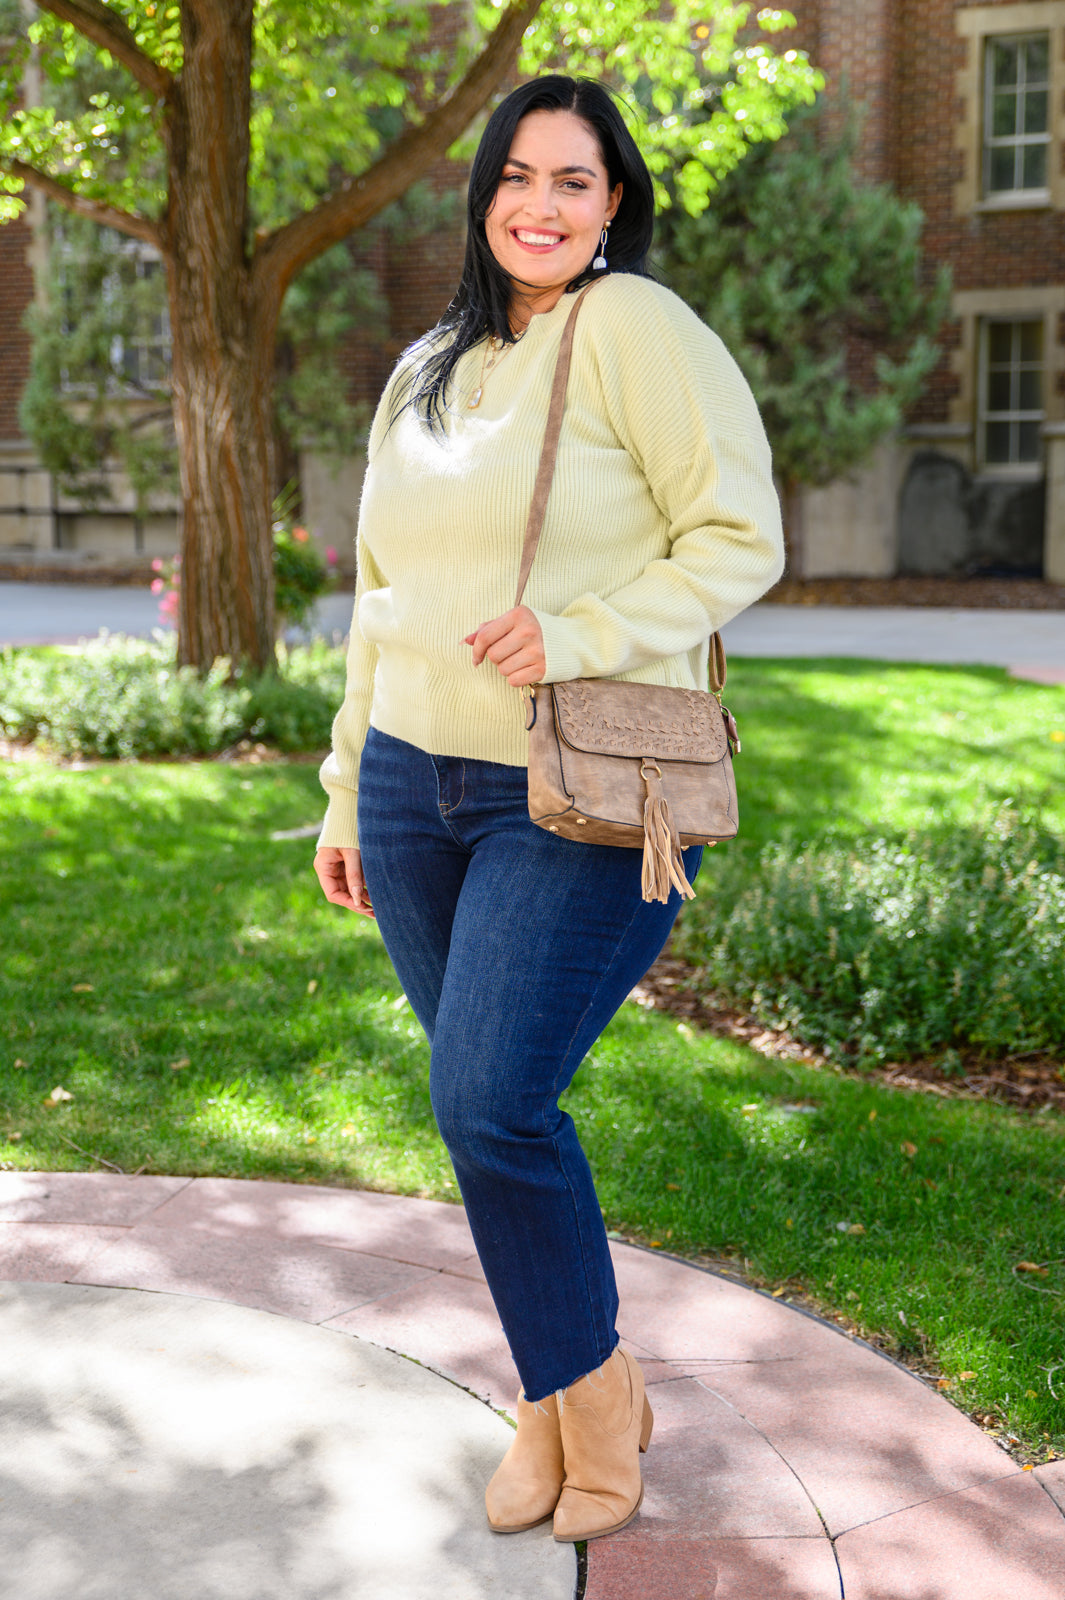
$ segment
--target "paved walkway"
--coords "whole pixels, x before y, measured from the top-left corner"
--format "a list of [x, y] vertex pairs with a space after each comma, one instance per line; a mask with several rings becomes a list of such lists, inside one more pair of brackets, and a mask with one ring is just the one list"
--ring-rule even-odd
[[[492, 1409], [510, 1407], [517, 1384], [460, 1207], [369, 1193], [229, 1180], [0, 1172], [0, 1480], [0, 1596], [21, 1600], [534, 1600], [573, 1600], [575, 1555], [543, 1529], [502, 1539], [483, 1523], [482, 1489], [510, 1434]], [[656, 1416], [641, 1516], [625, 1531], [590, 1545], [586, 1600], [1059, 1600], [1065, 1592], [1065, 1461], [1024, 1471], [944, 1399], [875, 1351], [777, 1300], [659, 1254], [616, 1245], [623, 1340], [643, 1363]]]
[[1045, 611], [952, 609], [935, 607], [859, 607], [757, 604], [740, 615], [722, 631], [731, 654], [783, 657], [848, 657], [942, 664], [983, 664], [1007, 667], [1020, 676], [1047, 682], [1065, 682], [1065, 613]]
[[[724, 631], [727, 647], [734, 656], [849, 657], [940, 663], [984, 663], [1016, 669], [1018, 675], [1048, 682], [1065, 682], [1065, 613], [1044, 611], [758, 605], [736, 618]], [[0, 644], [74, 643], [101, 630], [147, 636], [159, 625], [157, 600], [146, 590], [57, 584], [0, 582]], [[352, 596], [330, 594], [317, 606], [312, 629], [326, 637], [346, 635], [351, 622]]]

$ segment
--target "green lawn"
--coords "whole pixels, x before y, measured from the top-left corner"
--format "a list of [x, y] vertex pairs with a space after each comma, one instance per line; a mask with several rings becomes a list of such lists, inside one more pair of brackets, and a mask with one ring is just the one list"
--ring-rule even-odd
[[947, 830], [1006, 800], [1038, 808], [1046, 824], [1065, 835], [1065, 686], [1047, 686], [1011, 680], [1001, 668], [957, 668], [860, 661], [740, 660], [732, 663], [726, 700], [736, 714], [744, 744], [737, 766], [744, 848], [752, 848], [787, 834], [809, 839], [830, 832], [853, 839], [872, 832]]
[[[243, 1176], [356, 1185], [457, 1199], [450, 1167], [432, 1125], [426, 1085], [427, 1051], [371, 925], [325, 904], [310, 873], [311, 841], [274, 841], [270, 834], [315, 820], [322, 802], [313, 765], [106, 765], [72, 772], [32, 761], [9, 763], [0, 778], [0, 838], [5, 858], [0, 914], [0, 1158], [7, 1167], [101, 1169]], [[997, 1412], [1036, 1457], [1065, 1449], [1065, 1367], [1065, 1139], [1061, 1117], [905, 1093], [835, 1071], [777, 1062], [628, 1005], [598, 1044], [570, 1096], [612, 1229], [681, 1253], [732, 1257], [767, 1283], [794, 1282], [906, 1356], [921, 1353], [938, 1362], [962, 1405]], [[950, 830], [990, 803], [1018, 797], [1065, 832], [1065, 690], [1010, 683], [1001, 672], [827, 663], [738, 662], [729, 695], [746, 743], [739, 765], [746, 850], [786, 833]], [[699, 887], [711, 896], [717, 867], [712, 856]], [[73, 1098], [46, 1105], [58, 1085]]]

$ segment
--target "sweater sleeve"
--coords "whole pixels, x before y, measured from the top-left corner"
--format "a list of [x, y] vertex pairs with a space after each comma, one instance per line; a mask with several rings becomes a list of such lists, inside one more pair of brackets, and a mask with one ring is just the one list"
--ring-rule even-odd
[[645, 475], [652, 497], [667, 524], [668, 554], [650, 563], [633, 581], [609, 594], [582, 593], [558, 615], [535, 612], [544, 634], [548, 681], [617, 674], [693, 649], [767, 590], [783, 571], [783, 538], [768, 443], [750, 388], [722, 343], [676, 296], [656, 285], [632, 279], [618, 283], [613, 299], [590, 297], [584, 332], [592, 345], [609, 419], [619, 439]]
[[[387, 587], [387, 582], [370, 553], [361, 516], [357, 541], [357, 575], [355, 599], [346, 662], [345, 697], [332, 725], [332, 749], [320, 768], [319, 777], [330, 799], [316, 847], [358, 847], [357, 806], [359, 764], [369, 727], [379, 650], [362, 636], [359, 624], [360, 601], [366, 592]], [[405, 356], [394, 370], [377, 405], [367, 444], [368, 472], [372, 469], [379, 447], [394, 418], [398, 397], [410, 380], [410, 361]]]
[[330, 798], [317, 846], [356, 847], [358, 843], [357, 822], [357, 799], [359, 766], [369, 724], [378, 651], [362, 637], [358, 621], [359, 602], [364, 591], [385, 586], [385, 582], [360, 539], [356, 594], [347, 655], [345, 696], [333, 723], [331, 751], [320, 768], [320, 780]]

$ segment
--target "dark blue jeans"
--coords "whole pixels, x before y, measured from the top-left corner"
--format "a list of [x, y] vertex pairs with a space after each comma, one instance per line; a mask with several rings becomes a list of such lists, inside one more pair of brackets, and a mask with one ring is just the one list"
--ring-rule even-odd
[[[666, 905], [641, 900], [641, 851], [571, 842], [551, 835], [529, 821], [525, 768], [433, 755], [371, 728], [361, 762], [358, 826], [366, 880], [385, 945], [410, 1003], [431, 1044], [431, 1095], [435, 1117], [453, 1163], [480, 1259], [527, 1397], [536, 1401], [602, 1365], [616, 1345], [617, 1292], [600, 1207], [573, 1121], [557, 1104], [586, 1052], [662, 949], [680, 906], [675, 892]], [[699, 868], [700, 850], [684, 854], [689, 881]]]

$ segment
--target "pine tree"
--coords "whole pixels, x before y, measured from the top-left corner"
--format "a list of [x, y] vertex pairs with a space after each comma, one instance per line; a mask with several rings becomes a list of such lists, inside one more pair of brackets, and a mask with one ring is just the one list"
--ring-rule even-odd
[[864, 183], [854, 166], [860, 124], [854, 116], [834, 138], [820, 135], [817, 109], [797, 114], [785, 139], [755, 147], [711, 194], [708, 209], [696, 218], [675, 206], [660, 219], [659, 265], [664, 277], [720, 335], [751, 383], [772, 444], [795, 562], [796, 492], [800, 484], [824, 484], [862, 465], [879, 441], [896, 429], [940, 356], [934, 336], [948, 308], [949, 275], [932, 271], [921, 255], [920, 239], [924, 218], [918, 205], [902, 200], [889, 185]]

